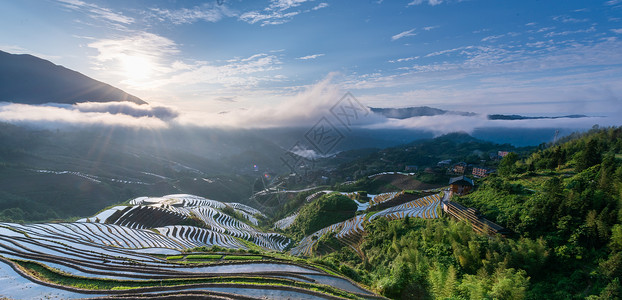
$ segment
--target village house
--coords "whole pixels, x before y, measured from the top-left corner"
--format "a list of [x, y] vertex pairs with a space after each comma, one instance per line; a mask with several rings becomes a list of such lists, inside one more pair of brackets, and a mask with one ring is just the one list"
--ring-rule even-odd
[[450, 189], [453, 194], [462, 195], [468, 194], [472, 189], [474, 185], [473, 180], [463, 175], [464, 176], [455, 177], [451, 178], [449, 182], [450, 186]]
[[455, 174], [464, 174], [466, 170], [467, 164], [463, 162], [460, 162], [453, 166], [452, 172]]
[[502, 158], [508, 155], [509, 153], [509, 151], [498, 151], [497, 155]]
[[472, 173], [472, 175], [480, 178], [486, 177], [491, 173], [495, 170], [493, 170], [488, 168], [480, 167], [474, 167]]

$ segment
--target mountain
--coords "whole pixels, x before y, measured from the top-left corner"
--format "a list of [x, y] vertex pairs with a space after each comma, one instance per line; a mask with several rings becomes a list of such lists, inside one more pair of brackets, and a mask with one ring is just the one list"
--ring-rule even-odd
[[573, 115], [557, 116], [549, 117], [539, 116], [531, 117], [519, 115], [510, 115], [496, 114], [492, 114], [487, 116], [489, 120], [522, 120], [543, 119], [549, 119], [570, 118], [586, 118], [589, 116], [583, 115], [579, 115], [577, 114]]
[[97, 102], [128, 101], [140, 104], [146, 104], [146, 102], [138, 98], [110, 85], [93, 79], [80, 73], [55, 64], [49, 61], [28, 54], [11, 54], [0, 50], [0, 101], [28, 104], [41, 104], [50, 102], [68, 104], [74, 104], [80, 102]]
[[401, 119], [405, 119], [413, 117], [442, 115], [447, 114], [452, 115], [473, 116], [478, 114], [470, 112], [450, 111], [426, 106], [422, 106], [420, 107], [394, 108], [377, 108], [369, 107], [372, 112], [382, 115], [388, 118]]

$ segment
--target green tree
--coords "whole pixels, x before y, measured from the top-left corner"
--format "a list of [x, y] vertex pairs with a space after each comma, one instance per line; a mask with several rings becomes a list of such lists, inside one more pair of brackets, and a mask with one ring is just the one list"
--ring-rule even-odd
[[505, 156], [501, 161], [499, 165], [498, 172], [499, 174], [503, 176], [507, 176], [515, 174], [517, 169], [516, 164], [518, 160], [518, 156], [515, 152], [511, 152]]
[[302, 208], [298, 216], [292, 225], [289, 231], [299, 237], [309, 235], [316, 231], [325, 227], [348, 219], [354, 216], [357, 209], [357, 204], [352, 200], [346, 196], [339, 193], [330, 193], [322, 196], [318, 199], [307, 205]]
[[579, 153], [576, 164], [576, 171], [579, 172], [584, 170], [599, 163], [600, 163], [601, 158], [600, 154], [598, 150], [597, 138], [593, 138], [588, 141], [585, 148]]

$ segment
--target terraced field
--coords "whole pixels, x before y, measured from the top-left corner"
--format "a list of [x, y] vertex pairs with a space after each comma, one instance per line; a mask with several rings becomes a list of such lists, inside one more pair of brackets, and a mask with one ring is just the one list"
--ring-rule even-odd
[[406, 216], [410, 217], [429, 218], [437, 218], [436, 209], [440, 203], [442, 196], [441, 194], [435, 194], [433, 195], [421, 198], [396, 206], [388, 208], [372, 215], [369, 219], [371, 221], [379, 217], [386, 217], [391, 220], [405, 218]]
[[[22, 224], [0, 223], [0, 296], [18, 299], [28, 299], [116, 297], [129, 297], [141, 295], [178, 297], [182, 295], [201, 297], [208, 295], [220, 299], [255, 299], [267, 297], [273, 299], [375, 299], [381, 298], [348, 279], [312, 265], [269, 256], [245, 253], [249, 247], [260, 247], [267, 251], [282, 251], [291, 241], [278, 233], [264, 232], [223, 212], [228, 207], [253, 217], [261, 217], [262, 213], [242, 204], [228, 204], [191, 195], [170, 195], [157, 198], [142, 197], [130, 201], [130, 205], [113, 207], [89, 218], [70, 223]], [[235, 252], [188, 253], [189, 249], [201, 246], [227, 248]], [[182, 224], [190, 220], [200, 222], [201, 227]]]
[[[238, 203], [225, 203], [193, 195], [181, 194], [159, 197], [140, 197], [130, 201], [131, 206], [118, 206], [102, 212], [91, 218], [83, 219], [77, 222], [93, 222], [119, 225], [135, 229], [153, 229], [169, 238], [178, 242], [182, 248], [191, 248], [201, 246], [217, 246], [234, 249], [247, 248], [235, 239], [243, 239], [253, 243], [267, 250], [281, 251], [290, 243], [289, 239], [277, 233], [265, 233], [223, 212], [225, 208], [229, 207], [242, 216], [251, 224], [256, 226], [258, 222], [257, 217], [266, 217], [263, 213], [249, 206]], [[185, 223], [190, 218], [197, 218], [204, 228], [187, 228], [178, 226]]]
[[293, 223], [298, 215], [298, 212], [295, 213], [289, 216], [275, 222], [274, 227], [274, 228], [278, 228], [282, 230], [289, 228]]
[[[103, 211], [92, 217], [69, 223], [17, 224], [0, 222], [0, 296], [19, 299], [26, 298], [31, 299], [109, 297], [129, 297], [143, 295], [170, 297], [203, 297], [207, 295], [221, 299], [253, 299], [265, 297], [279, 299], [376, 299], [380, 297], [334, 272], [298, 261], [294, 262], [272, 253], [282, 252], [291, 242], [286, 236], [272, 232], [266, 232], [255, 227], [257, 218], [266, 218], [260, 211], [239, 203], [225, 203], [196, 196], [179, 194], [154, 198], [142, 197], [130, 201], [128, 205], [117, 206]], [[289, 252], [294, 255], [303, 256], [311, 254], [320, 237], [330, 234], [361, 254], [358, 246], [365, 233], [365, 223], [382, 216], [391, 219], [407, 217], [434, 218], [442, 195], [435, 194], [367, 215], [363, 214], [320, 230], [305, 238]], [[298, 216], [294, 214], [274, 224], [278, 228], [286, 228]], [[214, 250], [207, 253], [188, 253], [199, 246]], [[377, 200], [390, 199], [400, 194], [388, 194]], [[233, 252], [222, 252], [223, 248]]]
[[[374, 213], [369, 216], [364, 215], [360, 215], [345, 221], [331, 225], [303, 238], [298, 245], [290, 250], [290, 254], [298, 256], [309, 256], [321, 237], [328, 234], [332, 235], [361, 254], [357, 246], [360, 242], [361, 238], [365, 233], [364, 224], [380, 217], [385, 217], [391, 220], [408, 217], [427, 218], [438, 218], [437, 209], [443, 196], [442, 193], [439, 193], [418, 199]], [[382, 203], [400, 194], [398, 193], [390, 193], [383, 197], [384, 200], [376, 203]]]
[[[278, 298], [361, 299], [377, 299], [377, 296], [347, 279], [329, 273], [314, 266], [275, 259], [263, 256], [239, 254], [235, 255], [214, 255], [221, 258], [209, 263], [185, 260], [182, 252], [168, 248], [134, 249], [105, 245], [100, 238], [102, 233], [91, 233], [76, 231], [68, 224], [21, 225], [2, 222], [0, 229], [0, 283], [11, 283], [0, 288], [0, 296], [18, 299], [44, 299], [56, 297], [63, 299], [105, 296], [137, 295], [146, 293], [166, 294], [173, 290], [179, 295], [191, 290], [193, 295], [215, 295], [230, 299], [251, 298], [268, 295]], [[113, 230], [118, 229], [118, 225], [84, 224], [95, 225]], [[173, 256], [183, 258], [174, 262], [161, 255]], [[108, 241], [114, 238], [108, 235]]]

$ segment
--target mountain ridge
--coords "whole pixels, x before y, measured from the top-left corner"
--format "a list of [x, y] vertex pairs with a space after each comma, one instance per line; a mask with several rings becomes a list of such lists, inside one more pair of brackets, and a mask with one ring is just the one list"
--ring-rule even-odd
[[148, 104], [141, 99], [109, 84], [91, 78], [81, 73], [28, 54], [13, 54], [0, 51], [0, 101], [27, 104], [41, 104], [50, 103], [73, 104], [81, 102], [107, 102], [126, 101], [138, 104]]

